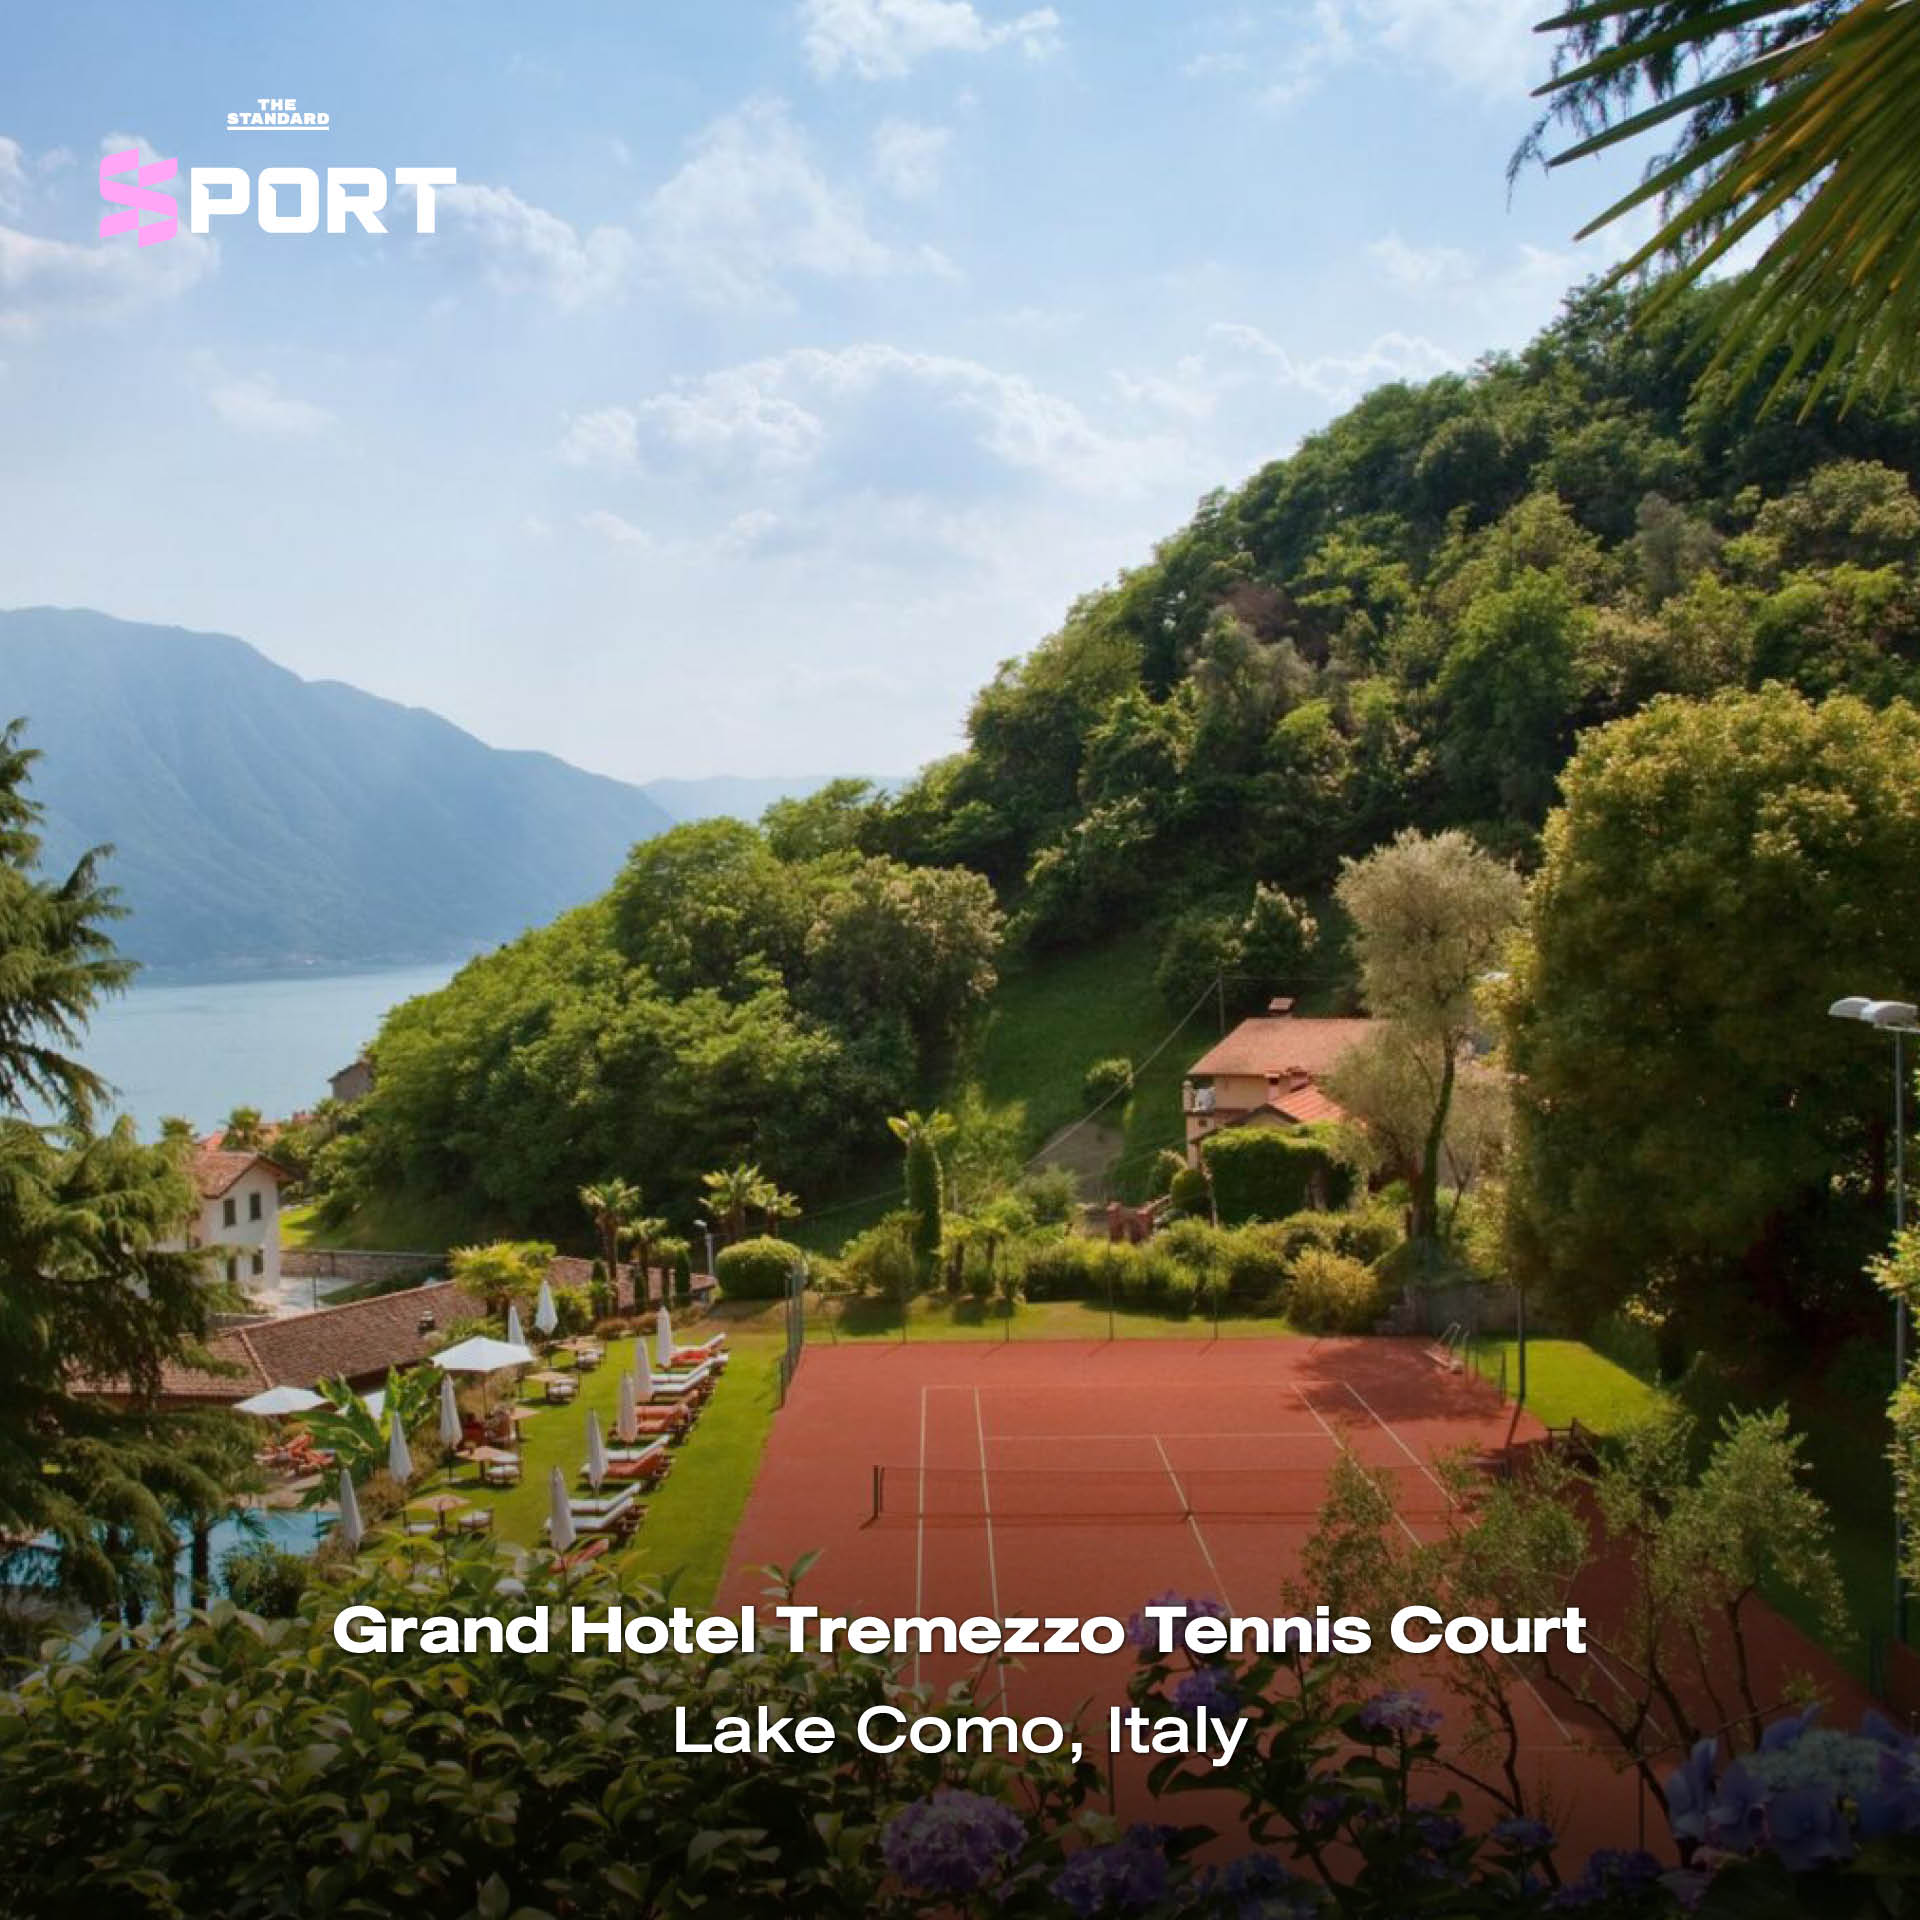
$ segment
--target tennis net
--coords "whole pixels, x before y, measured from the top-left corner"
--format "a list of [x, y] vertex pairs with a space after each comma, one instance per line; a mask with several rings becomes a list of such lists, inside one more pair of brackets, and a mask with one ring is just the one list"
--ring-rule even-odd
[[[1180, 1521], [1190, 1518], [1315, 1518], [1323, 1510], [1329, 1482], [1325, 1467], [1160, 1467], [982, 1468], [875, 1464], [871, 1484], [872, 1517], [986, 1523], [1107, 1518]], [[1416, 1465], [1368, 1469], [1388, 1490], [1403, 1516], [1440, 1517], [1454, 1504], [1444, 1489]]]

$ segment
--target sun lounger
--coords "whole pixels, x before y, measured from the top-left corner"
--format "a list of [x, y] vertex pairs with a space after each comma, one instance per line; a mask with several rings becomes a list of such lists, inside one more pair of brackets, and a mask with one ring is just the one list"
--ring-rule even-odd
[[606, 1535], [598, 1535], [587, 1540], [560, 1558], [557, 1564], [562, 1571], [568, 1571], [593, 1561], [605, 1554], [612, 1543]]

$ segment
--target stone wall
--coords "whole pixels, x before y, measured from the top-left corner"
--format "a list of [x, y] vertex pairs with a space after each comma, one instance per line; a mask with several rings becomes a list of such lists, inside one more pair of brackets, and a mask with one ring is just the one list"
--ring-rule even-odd
[[281, 1273], [288, 1277], [327, 1279], [353, 1285], [406, 1278], [421, 1279], [445, 1271], [445, 1255], [427, 1252], [284, 1248], [281, 1255]]

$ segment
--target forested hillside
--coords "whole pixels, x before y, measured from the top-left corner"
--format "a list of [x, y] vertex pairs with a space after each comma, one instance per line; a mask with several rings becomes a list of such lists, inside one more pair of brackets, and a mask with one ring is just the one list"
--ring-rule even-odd
[[1800, 410], [1793, 392], [1767, 417], [1700, 379], [1719, 290], [1708, 289], [1637, 330], [1622, 299], [1584, 292], [1528, 350], [1422, 386], [1388, 385], [1234, 491], [1213, 496], [1146, 564], [1076, 604], [1057, 633], [1000, 671], [973, 703], [967, 748], [892, 796], [850, 782], [770, 810], [765, 830], [682, 829], [639, 851], [608, 901], [523, 942], [393, 1019], [378, 1048], [382, 1082], [356, 1153], [359, 1178], [397, 1180], [541, 1219], [564, 1213], [575, 1185], [618, 1163], [658, 1194], [724, 1154], [757, 1159], [784, 1183], [813, 1192], [883, 1146], [888, 1112], [936, 1094], [993, 969], [999, 929], [1027, 966], [1132, 928], [1159, 945], [1168, 997], [1227, 973], [1250, 999], [1339, 971], [1336, 940], [1305, 961], [1289, 896], [1318, 900], [1340, 868], [1402, 828], [1460, 826], [1528, 870], [1575, 738], [1667, 694], [1698, 696], [1780, 682], [1816, 698], [1844, 689], [1877, 706], [1920, 689], [1920, 411], [1912, 396]]

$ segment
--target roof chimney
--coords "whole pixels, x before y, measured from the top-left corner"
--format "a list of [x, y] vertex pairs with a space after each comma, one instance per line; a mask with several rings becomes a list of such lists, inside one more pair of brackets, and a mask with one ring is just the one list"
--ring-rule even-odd
[[1290, 1015], [1295, 1003], [1292, 997], [1277, 997], [1270, 1000], [1267, 1011], [1270, 1017], [1285, 1017]]

